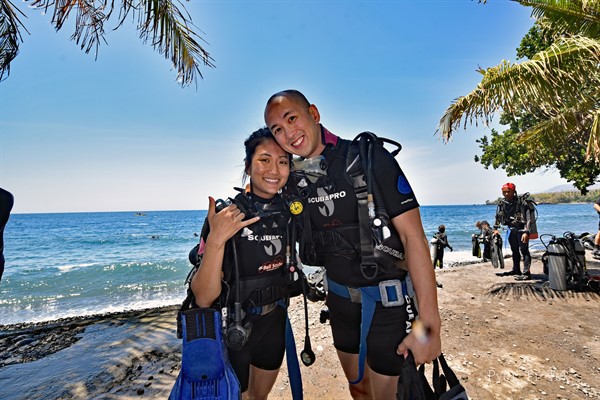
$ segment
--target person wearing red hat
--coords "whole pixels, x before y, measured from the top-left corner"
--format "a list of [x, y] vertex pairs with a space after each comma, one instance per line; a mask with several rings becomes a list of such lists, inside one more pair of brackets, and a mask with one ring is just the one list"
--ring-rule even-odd
[[[531, 268], [531, 256], [529, 250], [529, 242], [531, 218], [533, 218], [519, 198], [516, 191], [516, 184], [509, 182], [502, 185], [502, 192], [504, 199], [498, 204], [495, 227], [502, 225], [507, 226], [509, 233], [508, 239], [512, 253], [513, 267], [511, 271], [497, 274], [503, 276], [512, 275], [516, 275], [515, 279], [520, 280], [526, 280], [531, 279], [530, 266]], [[522, 274], [520, 269], [521, 255], [523, 259], [523, 270]]]

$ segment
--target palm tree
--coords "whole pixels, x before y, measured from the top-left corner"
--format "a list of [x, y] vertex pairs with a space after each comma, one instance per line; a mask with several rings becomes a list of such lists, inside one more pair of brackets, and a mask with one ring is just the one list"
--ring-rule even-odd
[[503, 60], [498, 66], [478, 71], [483, 75], [483, 79], [472, 92], [455, 100], [442, 117], [437, 131], [447, 143], [460, 126], [479, 122], [489, 123], [496, 112], [502, 110], [509, 113], [527, 112], [539, 116], [541, 121], [520, 134], [519, 139], [533, 155], [541, 149], [548, 148], [557, 154], [566, 154], [573, 143], [582, 144], [586, 149], [586, 159], [600, 160], [600, 0], [513, 0], [525, 6], [532, 6], [532, 14], [540, 24], [550, 24], [553, 30], [560, 33], [552, 45], [522, 63], [512, 63]]
[[[184, 6], [175, 0], [122, 0], [119, 5], [112, 0], [33, 0], [27, 2], [35, 9], [52, 12], [52, 23], [57, 31], [61, 29], [70, 15], [75, 12], [75, 30], [71, 38], [88, 54], [93, 48], [97, 57], [100, 42], [106, 42], [104, 24], [108, 21], [114, 12], [119, 11], [117, 28], [121, 26], [130, 14], [137, 19], [137, 28], [141, 38], [145, 43], [149, 41], [153, 47], [171, 61], [177, 72], [177, 80], [184, 87], [195, 81], [198, 75], [201, 79], [200, 64], [214, 68], [213, 59], [200, 43], [204, 40], [192, 29], [195, 28]], [[10, 72], [10, 63], [17, 56], [22, 38], [20, 30], [27, 30], [19, 17], [25, 15], [9, 0], [0, 0], [0, 80], [6, 79]]]

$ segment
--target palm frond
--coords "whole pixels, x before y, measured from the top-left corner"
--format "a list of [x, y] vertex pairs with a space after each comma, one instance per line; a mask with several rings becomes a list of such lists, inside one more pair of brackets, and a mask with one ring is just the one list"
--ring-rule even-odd
[[600, 41], [584, 37], [569, 37], [555, 43], [546, 50], [535, 55], [532, 59], [519, 64], [512, 64], [507, 61], [486, 70], [480, 70], [484, 78], [471, 93], [455, 100], [440, 120], [438, 131], [447, 142], [463, 120], [465, 129], [468, 123], [476, 123], [480, 120], [488, 124], [497, 110], [502, 109], [508, 112], [520, 109], [542, 111], [551, 114], [552, 110], [567, 108], [586, 94], [581, 92], [583, 88], [600, 86]]
[[22, 42], [22, 37], [20, 31], [20, 27], [29, 33], [19, 18], [19, 14], [25, 16], [21, 11], [12, 4], [10, 0], [0, 0], [0, 81], [6, 80], [10, 73], [10, 64], [14, 58], [19, 54], [19, 42]]
[[592, 157], [600, 160], [600, 147], [594, 148], [594, 143], [590, 144], [589, 140], [594, 122], [594, 115], [598, 106], [597, 96], [588, 96], [580, 101], [572, 107], [563, 110], [540, 122], [531, 128], [521, 133], [519, 137], [519, 142], [525, 144], [529, 150], [533, 153], [537, 151], [549, 151], [549, 149], [555, 149], [561, 153], [565, 153], [569, 154], [571, 150], [576, 151], [581, 148], [587, 148], [588, 157]]
[[150, 40], [153, 47], [173, 62], [173, 67], [177, 70], [178, 80], [184, 87], [194, 81], [196, 74], [203, 77], [199, 67], [200, 62], [209, 67], [214, 67], [214, 60], [206, 50], [198, 43], [203, 40], [194, 32], [190, 16], [184, 8], [185, 13], [171, 0], [140, 0], [140, 5], [144, 12], [139, 11], [139, 26], [140, 36], [145, 42]]
[[[199, 43], [203, 41], [195, 31], [190, 16], [183, 6], [179, 7], [174, 0], [121, 0], [119, 20], [116, 29], [122, 25], [129, 14], [137, 15], [140, 37], [145, 43], [149, 41], [153, 47], [173, 63], [173, 67], [177, 70], [178, 80], [183, 87], [195, 81], [197, 76], [202, 77], [200, 69], [200, 62], [209, 67], [214, 67], [214, 60], [210, 55]], [[75, 9], [76, 15], [75, 30], [71, 37], [87, 53], [94, 49], [97, 58], [99, 46], [102, 42], [106, 42], [104, 26], [112, 14], [115, 8], [115, 0], [33, 0], [32, 6], [46, 11], [53, 9], [52, 23], [58, 32]]]
[[600, 1], [596, 0], [513, 0], [525, 6], [533, 7], [532, 16], [536, 18], [545, 17], [551, 20], [559, 30], [563, 30], [572, 34], [596, 38], [600, 37]]
[[105, 11], [112, 9], [112, 3], [108, 4], [106, 0], [102, 1], [86, 0], [33, 0], [32, 7], [46, 11], [52, 8], [52, 23], [57, 32], [61, 29], [73, 11], [76, 10], [75, 30], [71, 37], [80, 47], [83, 50], [88, 54], [94, 47], [97, 58], [99, 46], [101, 42], [106, 42], [105, 38], [104, 23], [109, 19]]

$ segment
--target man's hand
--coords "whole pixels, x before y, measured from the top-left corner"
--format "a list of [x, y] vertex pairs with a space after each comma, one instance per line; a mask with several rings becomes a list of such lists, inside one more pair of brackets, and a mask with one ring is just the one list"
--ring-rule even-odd
[[415, 363], [418, 365], [431, 362], [441, 354], [441, 340], [439, 330], [435, 330], [423, 323], [418, 319], [413, 321], [411, 333], [401, 342], [397, 349], [397, 353], [406, 357], [409, 349], [411, 350], [415, 359]]

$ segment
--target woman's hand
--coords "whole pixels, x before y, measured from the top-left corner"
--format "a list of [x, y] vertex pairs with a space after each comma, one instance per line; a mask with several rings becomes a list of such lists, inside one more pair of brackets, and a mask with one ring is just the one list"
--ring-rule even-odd
[[207, 218], [209, 223], [210, 229], [209, 237], [207, 239], [207, 243], [210, 241], [212, 245], [222, 246], [241, 229], [258, 221], [261, 217], [254, 217], [244, 221], [245, 216], [235, 204], [231, 204], [219, 212], [216, 212], [216, 202], [214, 198], [209, 196], [209, 205]]

